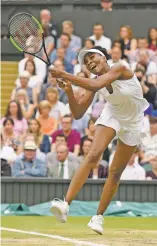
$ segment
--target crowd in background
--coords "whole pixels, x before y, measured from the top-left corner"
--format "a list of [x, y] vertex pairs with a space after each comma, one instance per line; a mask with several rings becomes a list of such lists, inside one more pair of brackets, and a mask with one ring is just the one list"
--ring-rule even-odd
[[[0, 153], [1, 163], [1, 176], [26, 177], [45, 177], [71, 179], [80, 164], [90, 151], [95, 131], [95, 121], [100, 115], [106, 102], [102, 95], [98, 92], [89, 108], [82, 118], [78, 120], [74, 119], [69, 107], [67, 95], [63, 90], [59, 88], [55, 78], [48, 73], [46, 65], [39, 59], [30, 55], [25, 54], [24, 58], [19, 62], [18, 69], [18, 76], [15, 82], [15, 87], [12, 92], [8, 106], [5, 114], [1, 120], [1, 149]], [[65, 20], [62, 24], [62, 32], [59, 36], [57, 25], [53, 19], [49, 10], [43, 9], [40, 13], [40, 20], [44, 30], [44, 37], [46, 46], [46, 50], [51, 62], [57, 67], [68, 72], [81, 77], [89, 78], [93, 78], [93, 74], [88, 71], [85, 66], [81, 67], [77, 60], [77, 56], [80, 49], [89, 49], [95, 46], [101, 46], [107, 50], [109, 56], [108, 63], [110, 66], [117, 62], [121, 62], [132, 69], [135, 73], [141, 85], [144, 97], [146, 98], [150, 105], [145, 113], [143, 134], [141, 134], [141, 143], [133, 155], [122, 175], [121, 179], [126, 180], [134, 180], [157, 179], [157, 27], [150, 28], [144, 37], [137, 38], [133, 36], [133, 32], [131, 27], [127, 25], [121, 26], [119, 32], [114, 41], [105, 36], [104, 23], [95, 23], [93, 27], [93, 33], [87, 33], [87, 38], [83, 41], [81, 37], [76, 36], [73, 24], [70, 20]], [[90, 172], [89, 177], [93, 179], [103, 178], [107, 178], [109, 169], [116, 147], [117, 140], [116, 137], [104, 152], [96, 168]], [[86, 92], [83, 88], [73, 86], [74, 96], [78, 102]], [[104, 0], [101, 1], [103, 11], [112, 11], [112, 1]], [[41, 52], [41, 58], [46, 59], [45, 54]]]

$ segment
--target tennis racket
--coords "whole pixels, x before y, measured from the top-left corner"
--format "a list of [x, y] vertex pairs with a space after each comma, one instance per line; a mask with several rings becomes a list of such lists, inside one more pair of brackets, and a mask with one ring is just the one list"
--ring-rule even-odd
[[[44, 33], [43, 29], [41, 25], [35, 17], [30, 14], [22, 12], [15, 15], [10, 19], [8, 27], [9, 28], [9, 32], [10, 40], [15, 47], [21, 52], [32, 55], [39, 58], [41, 60], [49, 66], [51, 65], [53, 67], [46, 52], [45, 44], [44, 39]], [[47, 60], [46, 62], [42, 57], [43, 52], [45, 53]]]

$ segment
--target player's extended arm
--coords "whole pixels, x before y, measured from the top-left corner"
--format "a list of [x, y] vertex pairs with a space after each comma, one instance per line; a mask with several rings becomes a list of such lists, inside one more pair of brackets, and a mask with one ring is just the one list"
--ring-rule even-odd
[[52, 68], [51, 72], [52, 76], [57, 77], [55, 76], [61, 77], [61, 78], [70, 80], [72, 83], [78, 86], [80, 86], [88, 90], [94, 91], [95, 92], [104, 87], [106, 87], [110, 85], [111, 83], [120, 78], [126, 73], [126, 78], [124, 79], [128, 79], [132, 77], [133, 75], [133, 74], [126, 66], [122, 64], [118, 64], [114, 66], [105, 74], [100, 76], [96, 79], [81, 78], [68, 73], [63, 71], [64, 72], [58, 72], [56, 68]]

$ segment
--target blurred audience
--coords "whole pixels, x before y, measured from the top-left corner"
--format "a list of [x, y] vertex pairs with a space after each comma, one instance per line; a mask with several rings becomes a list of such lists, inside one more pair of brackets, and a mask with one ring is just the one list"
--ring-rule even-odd
[[58, 121], [54, 118], [49, 116], [50, 114], [51, 109], [51, 105], [48, 101], [44, 100], [39, 103], [39, 117], [37, 118], [41, 126], [41, 130], [42, 134], [48, 135], [51, 136], [57, 129], [58, 125]]
[[61, 134], [64, 134], [67, 140], [67, 143], [69, 151], [74, 153], [77, 157], [79, 155], [80, 149], [80, 133], [76, 130], [72, 129], [72, 117], [69, 115], [65, 115], [62, 119], [61, 126], [62, 124], [62, 128], [61, 130], [57, 130], [52, 136], [52, 141], [54, 148], [55, 146], [56, 137]]
[[113, 1], [111, 0], [101, 0], [101, 5], [103, 13], [104, 12], [109, 11], [109, 12], [112, 11]]
[[113, 46], [111, 50], [111, 59], [110, 59], [106, 62], [110, 65], [112, 65], [118, 62], [120, 62], [124, 63], [124, 65], [128, 66], [126, 67], [130, 67], [130, 66], [126, 61], [122, 59], [122, 51], [120, 47]]
[[74, 155], [69, 155], [69, 151], [67, 146], [65, 144], [61, 144], [57, 146], [56, 147], [56, 153], [48, 153], [47, 157], [47, 161], [48, 177], [64, 179], [71, 179], [76, 171], [79, 165], [78, 159], [79, 158]]
[[111, 44], [111, 39], [103, 35], [104, 33], [104, 26], [103, 28], [102, 24], [98, 23], [96, 24], [94, 24], [93, 29], [93, 35], [89, 37], [90, 39], [94, 40], [95, 44], [95, 46], [100, 46], [104, 48], [108, 51], [110, 51], [112, 43]]
[[[56, 58], [54, 62], [54, 65], [60, 69], [63, 70], [67, 71], [65, 72], [73, 73], [73, 66], [70, 62], [66, 60], [65, 53], [65, 49], [63, 48], [58, 48], [56, 51]], [[61, 63], [60, 67], [58, 64], [56, 64], [57, 61]]]
[[12, 166], [12, 176], [17, 177], [45, 177], [47, 172], [46, 167], [46, 162], [36, 157], [36, 153], [37, 147], [34, 141], [26, 141], [24, 145], [24, 153], [16, 159], [15, 163]]
[[148, 36], [149, 48], [150, 49], [154, 51], [157, 51], [157, 28], [150, 28], [148, 32]]
[[137, 149], [133, 154], [128, 163], [122, 174], [121, 179], [122, 180], [145, 180], [146, 176], [146, 174], [144, 168], [140, 166], [139, 161], [139, 150]]
[[[69, 35], [71, 40], [70, 43], [70, 47], [73, 51], [77, 52], [81, 49], [82, 45], [82, 41], [80, 37], [73, 34], [74, 30], [74, 27], [72, 21], [66, 20], [62, 22], [62, 32], [67, 34]], [[60, 46], [60, 40], [59, 38], [57, 45], [59, 48]]]
[[29, 133], [33, 134], [34, 138], [34, 140], [37, 146], [40, 150], [41, 152], [45, 153], [49, 153], [51, 149], [51, 145], [50, 140], [48, 135], [44, 135], [41, 131], [41, 127], [40, 123], [37, 119], [33, 119], [29, 121], [28, 133]]
[[152, 167], [152, 171], [147, 171], [146, 174], [147, 180], [157, 179], [157, 151], [156, 154], [153, 156], [152, 157], [150, 160], [150, 163]]
[[[42, 25], [43, 29], [44, 40], [45, 44], [46, 52], [48, 56], [49, 58], [49, 56], [53, 50], [55, 46], [55, 41], [53, 37], [51, 35], [49, 30], [49, 26], [46, 24], [44, 24]], [[44, 49], [43, 49], [37, 54], [43, 59], [46, 61], [47, 61], [47, 59]]]

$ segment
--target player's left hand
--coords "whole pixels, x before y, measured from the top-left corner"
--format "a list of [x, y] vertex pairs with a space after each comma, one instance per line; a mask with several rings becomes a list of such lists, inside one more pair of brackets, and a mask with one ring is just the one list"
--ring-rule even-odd
[[62, 78], [65, 72], [64, 71], [57, 68], [53, 66], [50, 66], [49, 68], [50, 74], [51, 72], [52, 77], [57, 78]]

